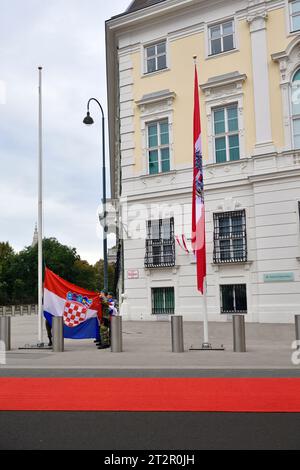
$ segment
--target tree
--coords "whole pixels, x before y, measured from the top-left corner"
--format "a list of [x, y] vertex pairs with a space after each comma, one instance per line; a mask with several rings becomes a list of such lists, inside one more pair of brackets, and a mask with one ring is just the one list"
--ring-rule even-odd
[[[96, 289], [100, 291], [102, 288], [103, 290], [104, 282], [104, 262], [101, 258], [101, 260], [97, 262], [94, 266], [94, 268], [96, 271]], [[114, 276], [115, 268], [114, 264], [109, 263], [108, 268], [108, 291], [112, 291], [113, 293], [114, 285]]]
[[[0, 243], [0, 305], [33, 304], [37, 302], [38, 292], [38, 246], [28, 247], [16, 254], [8, 243]], [[44, 265], [61, 277], [70, 282], [91, 291], [100, 291], [103, 286], [103, 260], [101, 260], [93, 266], [86, 261], [82, 260], [75, 249], [62, 244], [55, 238], [43, 239], [43, 249]], [[114, 272], [114, 265], [109, 265], [108, 273], [109, 277], [109, 290], [113, 290]]]
[[12, 281], [12, 266], [15, 255], [13, 248], [9, 244], [8, 242], [0, 242], [0, 304], [4, 305], [8, 304], [11, 297]]

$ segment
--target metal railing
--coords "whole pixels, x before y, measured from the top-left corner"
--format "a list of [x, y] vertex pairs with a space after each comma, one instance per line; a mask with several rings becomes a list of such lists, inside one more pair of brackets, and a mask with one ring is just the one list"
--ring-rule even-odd
[[245, 210], [237, 211], [219, 213], [214, 213], [214, 249], [213, 260], [215, 264], [223, 264], [230, 263], [247, 262], [248, 257], [247, 246], [246, 219], [246, 213]]
[[19, 316], [32, 315], [37, 315], [38, 313], [38, 307], [37, 305], [29, 304], [31, 305], [26, 305], [6, 306], [0, 306], [0, 317], [3, 316], [16, 316], [21, 315]]
[[159, 241], [147, 240], [146, 243], [145, 268], [171, 267], [175, 266], [175, 240], [163, 240]]

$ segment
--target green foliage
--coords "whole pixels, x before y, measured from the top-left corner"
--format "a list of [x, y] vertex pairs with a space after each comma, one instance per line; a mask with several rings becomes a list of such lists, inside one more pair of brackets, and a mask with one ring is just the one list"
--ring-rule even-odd
[[[28, 247], [16, 254], [8, 243], [0, 243], [0, 305], [12, 305], [37, 303], [38, 289], [38, 247]], [[55, 238], [43, 239], [43, 250], [44, 262], [46, 266], [61, 277], [70, 282], [92, 291], [99, 290], [103, 287], [103, 259], [92, 267], [87, 261], [81, 260], [75, 249], [61, 244]], [[114, 274], [114, 265], [109, 265], [109, 289], [112, 289]]]

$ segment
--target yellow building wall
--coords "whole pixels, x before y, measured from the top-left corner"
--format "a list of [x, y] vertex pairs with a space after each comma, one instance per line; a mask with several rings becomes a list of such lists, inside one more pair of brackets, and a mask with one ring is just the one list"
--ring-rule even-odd
[[[211, 58], [205, 60], [205, 36], [203, 32], [173, 41], [169, 43], [170, 65], [170, 70], [143, 77], [141, 69], [142, 60], [139, 52], [132, 54], [134, 86], [134, 100], [139, 101], [143, 95], [160, 91], [166, 89], [177, 92], [174, 102], [173, 153], [174, 166], [192, 165], [193, 117], [193, 87], [194, 73], [193, 56], [197, 54], [198, 64], [199, 84], [205, 83], [209, 78], [236, 71], [248, 76], [243, 86], [245, 141], [245, 156], [252, 156], [255, 143], [255, 118], [253, 86], [251, 37], [248, 23], [244, 20], [239, 20], [238, 25], [239, 50]], [[284, 10], [280, 9], [270, 12], [268, 20], [268, 47], [270, 78], [271, 109], [273, 138], [276, 146], [280, 147], [284, 146], [281, 94], [279, 86], [279, 76], [278, 65], [272, 61], [271, 54], [284, 49], [289, 42], [286, 36]], [[139, 109], [135, 104], [135, 168], [137, 173], [142, 170], [142, 139], [140, 129], [140, 114]], [[208, 155], [207, 124], [205, 102], [205, 95], [201, 92], [200, 97], [204, 160]]]

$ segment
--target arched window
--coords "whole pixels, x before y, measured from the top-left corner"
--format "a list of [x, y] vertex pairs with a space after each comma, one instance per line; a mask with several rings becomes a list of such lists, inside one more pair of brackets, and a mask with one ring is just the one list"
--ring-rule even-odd
[[299, 149], [300, 147], [300, 69], [298, 69], [294, 75], [292, 80], [291, 93], [291, 97], [293, 128], [294, 148]]

